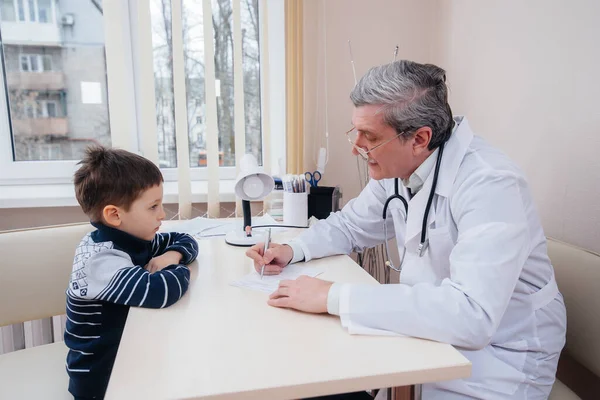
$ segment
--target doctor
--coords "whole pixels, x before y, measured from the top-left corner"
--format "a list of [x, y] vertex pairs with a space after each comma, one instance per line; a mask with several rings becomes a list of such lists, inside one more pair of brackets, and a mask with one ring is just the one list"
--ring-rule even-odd
[[308, 312], [338, 314], [344, 327], [365, 327], [448, 343], [457, 347], [472, 363], [472, 375], [467, 379], [423, 385], [423, 399], [547, 399], [553, 385], [559, 355], [565, 342], [566, 312], [547, 253], [546, 241], [525, 176], [509, 158], [473, 133], [466, 118], [452, 118], [444, 71], [435, 65], [424, 65], [408, 61], [398, 61], [369, 70], [353, 90], [350, 97], [354, 105], [353, 129], [346, 134], [352, 145], [352, 153], [367, 160], [371, 179], [363, 191], [340, 211], [319, 222], [287, 245], [274, 244], [262, 255], [262, 243], [247, 251], [257, 269], [265, 262], [265, 273], [277, 274], [290, 263], [359, 251], [396, 238], [401, 258], [401, 264], [386, 263], [391, 268], [401, 270], [400, 283], [384, 285], [353, 285], [303, 277], [293, 281], [282, 281], [278, 290], [270, 296], [269, 305]]

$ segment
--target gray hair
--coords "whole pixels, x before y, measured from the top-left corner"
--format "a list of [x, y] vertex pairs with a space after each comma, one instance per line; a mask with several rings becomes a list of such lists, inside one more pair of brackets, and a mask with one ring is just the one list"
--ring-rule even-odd
[[360, 80], [351, 93], [350, 97], [355, 107], [367, 105], [381, 105], [385, 123], [393, 127], [405, 139], [409, 139], [415, 130], [426, 126], [432, 129], [432, 137], [428, 147], [432, 150], [438, 147], [449, 139], [454, 125], [452, 114], [448, 101], [448, 91], [445, 81], [445, 71], [441, 68], [431, 64], [422, 64], [405, 60], [400, 60], [388, 64], [371, 68]]

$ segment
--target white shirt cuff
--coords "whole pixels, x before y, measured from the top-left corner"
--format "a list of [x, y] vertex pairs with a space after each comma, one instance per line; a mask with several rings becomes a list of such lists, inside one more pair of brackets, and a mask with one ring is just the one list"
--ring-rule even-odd
[[285, 243], [290, 246], [292, 248], [293, 252], [293, 256], [291, 262], [290, 260], [290, 264], [296, 263], [301, 261], [305, 259], [305, 255], [303, 250], [299, 243], [297, 242], [292, 241], [288, 243]]
[[327, 302], [327, 312], [332, 315], [340, 315], [339, 310], [340, 290], [343, 285], [339, 283], [333, 283], [330, 288], [328, 293]]

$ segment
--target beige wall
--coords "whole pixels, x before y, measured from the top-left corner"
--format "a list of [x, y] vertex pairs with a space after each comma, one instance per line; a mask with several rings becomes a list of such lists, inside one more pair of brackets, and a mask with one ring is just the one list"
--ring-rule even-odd
[[324, 132], [323, 102], [324, 94], [322, 28], [325, 5], [327, 18], [327, 50], [330, 159], [323, 182], [328, 185], [341, 184], [345, 203], [359, 192], [356, 162], [342, 133], [349, 124], [352, 108], [348, 98], [353, 82], [346, 40], [352, 40], [358, 77], [371, 66], [391, 61], [393, 46], [400, 44], [399, 57], [422, 62], [434, 62], [447, 70], [453, 113], [467, 115], [475, 131], [508, 153], [524, 170], [528, 177], [547, 234], [598, 252], [600, 248], [600, 161], [597, 157], [600, 141], [600, 2], [593, 0], [496, 0], [483, 2], [472, 0], [389, 0], [367, 1], [355, 0], [307, 0], [305, 11], [306, 102], [305, 109], [306, 165], [314, 169], [315, 139]]
[[436, 61], [446, 68], [452, 93], [451, 102], [454, 113], [467, 115], [475, 131], [508, 153], [524, 170], [529, 179], [547, 235], [600, 252], [600, 160], [598, 152], [600, 145], [600, 2], [593, 0], [508, 0], [480, 1], [455, 0], [441, 2], [444, 17]]
[[347, 42], [351, 39], [357, 78], [363, 75], [369, 67], [392, 61], [394, 46], [399, 45], [398, 57], [407, 58], [422, 62], [430, 62], [432, 58], [432, 48], [436, 34], [436, 26], [423, 26], [422, 22], [429, 20], [436, 11], [435, 2], [418, 0], [305, 0], [304, 18], [305, 118], [305, 168], [315, 170], [318, 147], [325, 145], [325, 49], [327, 62], [327, 100], [329, 115], [330, 158], [320, 185], [325, 186], [341, 185], [344, 203], [359, 193], [360, 187], [356, 161], [344, 134], [351, 126], [352, 105], [348, 95], [354, 86], [354, 81]]

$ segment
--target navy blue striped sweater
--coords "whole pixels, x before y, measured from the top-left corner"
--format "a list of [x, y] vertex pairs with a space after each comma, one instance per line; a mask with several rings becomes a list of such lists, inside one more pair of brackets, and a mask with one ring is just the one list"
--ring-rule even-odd
[[[97, 229], [84, 237], [76, 249], [72, 273], [67, 291], [65, 343], [69, 349], [66, 362], [67, 371], [70, 377], [69, 390], [74, 396], [102, 398], [106, 389], [130, 306], [152, 308], [168, 307], [178, 301], [188, 289], [190, 274], [187, 265], [197, 257], [198, 249], [196, 241], [190, 235], [177, 233], [158, 233], [152, 241], [142, 240], [122, 231], [100, 224], [92, 223]], [[176, 251], [182, 254], [181, 264], [170, 266], [151, 274], [143, 268], [152, 258], [163, 254], [168, 251]]]

